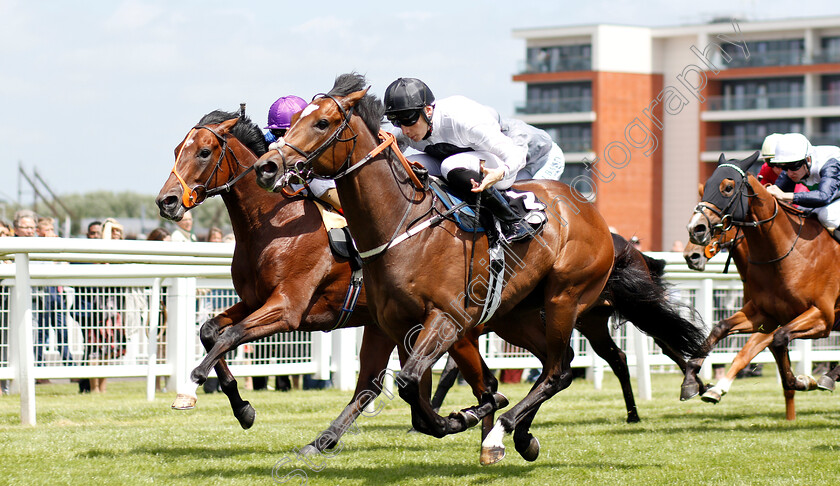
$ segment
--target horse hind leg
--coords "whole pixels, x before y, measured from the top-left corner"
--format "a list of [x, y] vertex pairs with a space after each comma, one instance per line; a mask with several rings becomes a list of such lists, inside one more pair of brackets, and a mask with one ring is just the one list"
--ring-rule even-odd
[[840, 380], [840, 364], [833, 369], [818, 379], [817, 385], [820, 390], [826, 391], [833, 392], [835, 388], [835, 382]]
[[608, 307], [591, 310], [589, 314], [580, 318], [576, 327], [589, 342], [595, 353], [607, 362], [620, 382], [627, 411], [627, 423], [635, 423], [640, 421], [633, 393], [626, 356], [616, 344], [609, 333], [608, 320], [611, 313]]
[[572, 332], [577, 318], [576, 309], [578, 302], [572, 302], [571, 292], [555, 292], [559, 297], [553, 298], [546, 304], [546, 330], [543, 338], [548, 354], [541, 378], [525, 398], [499, 417], [495, 425], [482, 443], [480, 462], [483, 465], [493, 464], [503, 459], [505, 455], [503, 440], [505, 434], [515, 430], [516, 449], [525, 459], [531, 461], [536, 459], [539, 453], [539, 441], [529, 432], [530, 424], [542, 403], [569, 386], [573, 378], [572, 371], [570, 366], [574, 353], [569, 344]]

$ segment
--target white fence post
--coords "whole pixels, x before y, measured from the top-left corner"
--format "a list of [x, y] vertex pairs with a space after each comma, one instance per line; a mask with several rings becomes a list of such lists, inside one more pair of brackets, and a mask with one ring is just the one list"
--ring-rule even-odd
[[810, 376], [813, 371], [813, 364], [812, 353], [811, 355], [813, 340], [795, 340], [795, 348], [799, 353], [797, 370], [799, 374]]
[[356, 329], [339, 329], [331, 332], [332, 337], [333, 357], [332, 366], [335, 370], [332, 381], [334, 387], [344, 391], [351, 391], [355, 388], [356, 376]]
[[29, 255], [25, 253], [16, 253], [15, 258], [15, 281], [11, 309], [11, 316], [10, 343], [16, 343], [11, 348], [12, 365], [16, 367], [16, 379], [13, 384], [20, 390], [21, 417], [21, 423], [27, 425], [36, 425], [36, 405], [34, 373], [33, 336], [32, 320], [33, 316], [31, 283], [29, 269]]
[[325, 333], [321, 332], [316, 332], [312, 334], [312, 358], [316, 365], [316, 371], [313, 378], [319, 380], [325, 380], [330, 379], [331, 337]]
[[636, 362], [636, 372], [639, 392], [641, 400], [652, 400], [652, 395], [650, 371], [650, 366], [648, 358], [648, 337], [645, 335], [634, 326], [631, 326], [632, 332]]
[[161, 278], [156, 278], [153, 283], [151, 291], [148, 318], [148, 363], [147, 386], [146, 393], [148, 401], [154, 401], [155, 395], [157, 378], [155, 369], [157, 364], [157, 348], [158, 344], [157, 339], [158, 327], [160, 315], [160, 300]]
[[196, 363], [195, 316], [196, 297], [195, 278], [174, 278], [168, 296], [169, 314], [170, 324], [168, 328], [171, 332], [168, 345], [168, 359], [171, 359], [174, 366], [173, 375], [177, 393], [193, 394], [194, 390], [183, 389], [189, 379], [189, 375]]
[[[700, 296], [697, 300], [700, 306], [699, 311], [704, 321], [709, 328], [709, 330], [717, 324], [714, 320], [714, 281], [710, 278], [702, 279], [701, 292]], [[706, 359], [701, 367], [700, 376], [705, 382], [711, 381], [713, 374], [711, 360]]]

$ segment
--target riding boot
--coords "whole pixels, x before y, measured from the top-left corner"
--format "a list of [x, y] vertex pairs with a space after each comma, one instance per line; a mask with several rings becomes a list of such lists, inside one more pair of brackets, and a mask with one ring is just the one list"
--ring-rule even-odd
[[510, 205], [505, 197], [494, 187], [490, 187], [484, 190], [483, 204], [500, 220], [503, 235], [507, 243], [529, 239], [533, 236], [534, 231]]
[[[472, 187], [472, 180], [481, 181], [481, 176], [477, 171], [461, 168], [456, 168], [449, 171], [446, 177], [450, 190], [457, 196], [475, 208], [478, 198], [478, 194], [471, 191]], [[488, 239], [488, 243], [490, 247], [495, 247], [502, 236], [496, 227], [496, 222], [490, 211], [484, 211], [478, 210], [478, 222], [485, 231]]]
[[[511, 207], [505, 198], [496, 188], [492, 186], [484, 190], [481, 200], [483, 207], [487, 208], [501, 222], [502, 237], [508, 242], [519, 241], [533, 236], [533, 231]], [[448, 171], [447, 178], [451, 188], [457, 192], [459, 196], [463, 193], [472, 195], [474, 200], [476, 194], [471, 192], [472, 186], [472, 180], [481, 181], [482, 177], [477, 171], [459, 168]]]

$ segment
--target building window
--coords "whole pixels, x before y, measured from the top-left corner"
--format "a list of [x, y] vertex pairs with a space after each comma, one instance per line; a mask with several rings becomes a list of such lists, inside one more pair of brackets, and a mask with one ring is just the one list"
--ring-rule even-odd
[[590, 152], [592, 149], [592, 128], [590, 123], [571, 123], [569, 124], [541, 125], [538, 128], [545, 130], [564, 152]]
[[561, 176], [561, 182], [568, 184], [578, 191], [580, 195], [591, 202], [594, 202], [595, 194], [593, 190], [595, 187], [595, 183], [592, 177], [591, 170], [588, 170], [582, 162], [567, 162], [565, 166], [563, 174]]
[[578, 83], [529, 84], [527, 88], [526, 101], [524, 106], [517, 107], [517, 114], [537, 114], [583, 112], [592, 111], [592, 91], [590, 82]]
[[527, 64], [526, 73], [551, 72], [574, 71], [584, 71], [591, 70], [591, 45], [586, 44], [582, 45], [572, 45], [528, 48], [526, 52]]
[[829, 145], [840, 146], [840, 118], [823, 118], [820, 122], [820, 132], [809, 139], [813, 145]]
[[744, 110], [767, 109], [794, 108], [804, 106], [804, 79], [800, 77], [761, 79], [722, 81], [722, 96], [709, 98], [709, 110]]
[[821, 39], [821, 51], [820, 55], [816, 57], [815, 61], [819, 62], [834, 63], [840, 62], [840, 37], [826, 37]]
[[803, 133], [804, 119], [783, 119], [781, 120], [726, 122], [721, 123], [720, 130], [721, 136], [708, 137], [706, 141], [706, 151], [715, 152], [759, 150], [766, 136], [772, 133]]
[[821, 89], [822, 93], [820, 98], [821, 106], [836, 106], [840, 105], [840, 76], [836, 75], [830, 75], [828, 76], [823, 76], [821, 82]]
[[732, 59], [728, 63], [728, 67], [733, 68], [743, 67], [799, 65], [805, 63], [804, 54], [804, 39], [786, 39], [778, 40], [746, 41], [746, 47], [750, 55], [747, 59], [740, 45], [726, 44], [721, 47]]

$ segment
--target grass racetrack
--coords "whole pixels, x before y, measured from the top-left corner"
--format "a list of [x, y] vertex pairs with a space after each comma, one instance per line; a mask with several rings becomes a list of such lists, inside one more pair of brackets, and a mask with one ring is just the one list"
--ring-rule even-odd
[[[721, 403], [713, 406], [696, 398], [686, 403], [678, 400], [680, 375], [653, 375], [654, 400], [638, 403], [642, 423], [627, 425], [618, 382], [607, 372], [602, 391], [595, 391], [590, 382], [579, 380], [542, 406], [531, 430], [543, 444], [539, 459], [527, 464], [514, 450], [512, 438], [506, 437], [507, 457], [496, 465], [485, 467], [478, 465], [479, 429], [441, 439], [407, 433], [410, 411], [401, 399], [380, 398], [387, 407], [376, 416], [359, 418], [356, 429], [331, 456], [314, 457], [308, 465], [293, 452], [314, 439], [350, 399], [350, 391], [242, 391], [258, 411], [254, 428], [242, 430], [231, 413], [224, 395], [200, 393], [197, 409], [183, 413], [168, 409], [174, 393], [159, 394], [154, 403], [145, 401], [145, 381], [112, 381], [105, 395], [78, 395], [76, 384], [37, 385], [38, 426], [20, 426], [18, 395], [0, 397], [0, 484], [111, 484], [244, 485], [280, 483], [300, 484], [304, 473], [311, 485], [477, 485], [518, 484], [541, 485], [569, 484], [696, 485], [700, 484], [825, 485], [840, 482], [840, 396], [817, 391], [797, 394], [797, 421], [785, 422], [781, 388], [774, 373], [765, 367], [765, 377], [737, 380]], [[466, 386], [455, 386], [442, 411], [474, 404]], [[529, 385], [501, 385], [512, 403], [523, 397]]]

